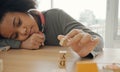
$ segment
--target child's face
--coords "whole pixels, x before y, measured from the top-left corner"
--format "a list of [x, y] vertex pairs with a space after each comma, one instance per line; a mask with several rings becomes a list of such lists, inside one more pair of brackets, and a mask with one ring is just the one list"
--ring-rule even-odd
[[26, 39], [32, 34], [36, 32], [39, 32], [39, 29], [37, 23], [33, 18], [32, 16], [24, 13], [16, 12], [8, 12], [10, 13], [6, 13], [3, 19], [1, 24], [0, 25], [0, 35], [6, 38], [14, 39], [18, 40], [22, 40], [21, 41]]

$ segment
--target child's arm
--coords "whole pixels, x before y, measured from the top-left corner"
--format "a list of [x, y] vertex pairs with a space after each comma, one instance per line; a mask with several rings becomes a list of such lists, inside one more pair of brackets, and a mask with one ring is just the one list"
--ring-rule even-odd
[[10, 46], [12, 48], [16, 48], [16, 49], [20, 48], [21, 42], [21, 41], [9, 39], [0, 39], [0, 46]]
[[6, 46], [10, 46], [12, 48], [18, 48], [31, 49], [37, 49], [42, 45], [43, 45], [44, 40], [44, 36], [38, 33], [35, 33], [33, 34], [27, 39], [23, 41], [16, 40], [10, 39], [0, 38], [0, 46], [2, 47]]

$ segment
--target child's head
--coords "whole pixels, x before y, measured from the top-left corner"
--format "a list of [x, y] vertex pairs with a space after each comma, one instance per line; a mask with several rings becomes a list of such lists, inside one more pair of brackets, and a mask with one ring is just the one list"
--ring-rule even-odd
[[0, 3], [0, 10], [1, 8], [0, 13], [0, 34], [2, 37], [15, 39], [20, 40], [25, 40], [31, 33], [38, 32], [39, 30], [38, 26], [36, 22], [33, 17], [29, 14], [26, 12], [30, 9], [35, 8], [35, 4], [36, 5], [34, 0], [1, 0]]
[[0, 3], [0, 10], [1, 8], [0, 13], [0, 21], [1, 23], [2, 19], [6, 13], [11, 12], [22, 12], [26, 13], [29, 9], [34, 8], [35, 8], [36, 5], [35, 0], [1, 0]]

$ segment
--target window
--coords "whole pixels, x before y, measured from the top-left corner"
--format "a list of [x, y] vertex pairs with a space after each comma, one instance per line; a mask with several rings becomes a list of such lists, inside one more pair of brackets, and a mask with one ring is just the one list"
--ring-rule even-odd
[[102, 36], [103, 36], [104, 39], [105, 32], [105, 28], [104, 30], [105, 26], [106, 12], [106, 0], [53, 0], [53, 8], [59, 8], [64, 10], [65, 11], [74, 18], [89, 28], [95, 32], [96, 32]]
[[106, 12], [106, 4], [107, 0], [36, 0], [39, 2], [38, 9], [41, 10], [46, 10], [52, 8], [58, 8], [64, 10], [66, 12], [75, 19], [86, 26], [87, 27], [93, 31], [98, 33], [99, 34], [105, 39], [105, 28]]
[[106, 33], [105, 38], [105, 42], [106, 40], [105, 45], [105, 47], [110, 48], [120, 48], [120, 35], [119, 26], [120, 28], [119, 19], [119, 11], [120, 13], [119, 9], [120, 11], [119, 7], [118, 2], [119, 4], [119, 0], [107, 0], [107, 12], [106, 19], [106, 23], [105, 30], [106, 28], [105, 32], [106, 31], [105, 35]]
[[37, 8], [41, 11], [50, 9], [52, 5], [51, 2], [53, 1], [49, 0], [37, 0], [37, 4], [38, 4]]
[[119, 3], [118, 10], [118, 21], [117, 32], [117, 36], [119, 36], [120, 38], [120, 1], [117, 3]]

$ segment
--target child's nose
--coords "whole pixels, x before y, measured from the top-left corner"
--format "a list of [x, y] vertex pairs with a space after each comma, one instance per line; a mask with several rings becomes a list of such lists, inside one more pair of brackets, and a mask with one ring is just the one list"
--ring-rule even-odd
[[20, 28], [19, 31], [20, 34], [24, 35], [29, 34], [27, 32], [27, 28], [25, 26], [24, 28]]

